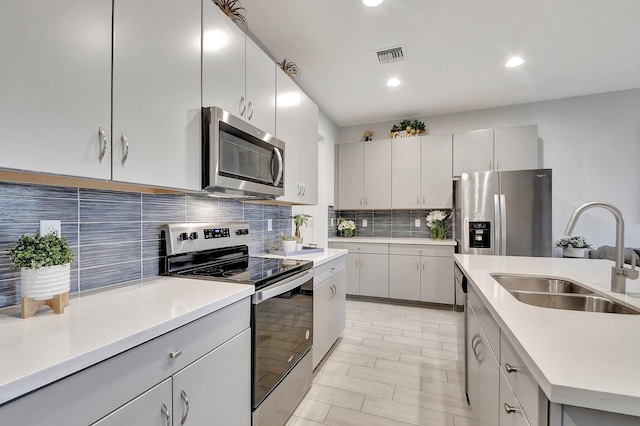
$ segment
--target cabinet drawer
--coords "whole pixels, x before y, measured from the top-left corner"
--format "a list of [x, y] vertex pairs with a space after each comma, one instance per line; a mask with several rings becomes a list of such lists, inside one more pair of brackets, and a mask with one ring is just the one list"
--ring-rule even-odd
[[[55, 424], [91, 424], [149, 389], [155, 385], [188, 365], [250, 326], [250, 298], [244, 299], [99, 363], [78, 372], [0, 407], [0, 416], [4, 424], [27, 424], [33, 426]], [[183, 353], [174, 359], [170, 358], [170, 353], [179, 349]], [[73, 413], [73, 421], [68, 420]]]
[[322, 283], [328, 279], [342, 271], [346, 269], [346, 256], [341, 256], [341, 257], [326, 263], [315, 268], [314, 287]]
[[502, 335], [501, 342], [501, 368], [505, 377], [509, 383], [520, 403], [530, 423], [535, 426], [546, 424], [548, 404], [546, 397], [539, 387], [532, 375], [513, 347], [508, 341], [504, 335]]
[[487, 339], [498, 361], [501, 362], [500, 351], [500, 340], [501, 332], [498, 325], [488, 310], [479, 298], [479, 296], [476, 291], [472, 286], [468, 286], [468, 301], [472, 306], [476, 314], [478, 320], [487, 337]]
[[454, 250], [453, 246], [422, 245], [401, 244], [391, 244], [389, 250], [390, 254], [407, 255], [414, 255], [418, 256], [422, 255], [427, 256], [453, 257]]
[[354, 243], [332, 242], [332, 248], [347, 249], [351, 253], [360, 253], [383, 254], [389, 254], [389, 244], [362, 243]]
[[520, 403], [505, 377], [504, 371], [500, 371], [500, 388], [499, 392], [500, 396], [499, 407], [499, 422], [500, 426], [531, 426], [523, 410]]

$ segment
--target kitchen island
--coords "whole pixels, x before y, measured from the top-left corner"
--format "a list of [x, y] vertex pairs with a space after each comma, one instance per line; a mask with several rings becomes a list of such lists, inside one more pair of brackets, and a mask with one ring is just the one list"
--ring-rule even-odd
[[550, 402], [549, 417], [551, 425], [585, 425], [610, 424], [623, 425], [640, 424], [640, 396], [640, 371], [637, 367], [640, 354], [640, 315], [587, 312], [545, 308], [528, 305], [517, 300], [489, 274], [500, 273], [545, 276], [570, 279], [599, 294], [609, 297], [630, 308], [640, 311], [640, 281], [627, 281], [627, 295], [610, 292], [610, 275], [613, 262], [609, 260], [480, 256], [455, 254], [455, 261], [468, 279], [469, 285], [499, 327], [503, 340], [508, 340]]

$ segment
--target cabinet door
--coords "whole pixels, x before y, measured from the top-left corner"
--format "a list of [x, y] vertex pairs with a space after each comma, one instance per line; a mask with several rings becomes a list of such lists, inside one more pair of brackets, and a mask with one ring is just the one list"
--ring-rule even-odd
[[499, 387], [500, 381], [500, 367], [498, 362], [495, 357], [488, 340], [481, 327], [479, 327], [479, 341], [475, 348], [478, 355], [478, 403], [477, 407], [478, 421], [478, 426], [494, 426], [499, 424], [499, 405], [500, 391]]
[[[112, 0], [70, 0], [32, 3], [19, 0], [3, 0], [0, 4], [0, 77], [0, 167], [102, 179], [111, 179], [110, 123], [111, 119], [111, 26]], [[105, 133], [103, 138], [98, 131], [101, 127]]]
[[386, 254], [360, 254], [360, 295], [380, 297], [389, 297], [389, 256]]
[[[168, 378], [162, 382], [115, 411], [97, 422], [93, 423], [94, 426], [120, 426], [125, 425], [148, 426], [164, 426], [171, 423], [172, 401], [172, 379]], [[74, 413], [70, 413], [69, 424], [73, 424], [72, 415]]]
[[364, 143], [349, 143], [338, 145], [339, 154], [338, 163], [339, 184], [338, 199], [338, 207], [343, 210], [348, 209], [364, 209]]
[[421, 187], [422, 193], [421, 200], [421, 208], [429, 209], [434, 208], [452, 208], [453, 193], [452, 176], [453, 159], [452, 134], [440, 134], [436, 135], [427, 135], [421, 137], [422, 152], [421, 171]]
[[421, 291], [420, 284], [420, 256], [389, 255], [389, 297], [395, 299], [420, 301], [420, 295]]
[[[508, 382], [503, 372], [500, 372], [500, 379], [499, 390], [500, 394], [499, 407], [499, 426], [528, 426], [530, 425], [518, 401], [514, 392]], [[507, 411], [507, 408], [513, 408], [514, 410]]]
[[467, 300], [466, 311], [467, 309], [466, 322], [466, 340], [465, 364], [467, 368], [465, 372], [468, 386], [467, 393], [473, 419], [473, 425], [478, 426], [479, 382], [479, 362], [477, 349], [478, 341], [480, 338], [480, 326], [471, 304]]
[[236, 116], [245, 119], [246, 98], [243, 105], [240, 100], [245, 96], [245, 33], [211, 1], [203, 1], [202, 6], [202, 106], [206, 107], [217, 106]]
[[330, 348], [333, 342], [331, 341], [332, 335], [332, 304], [334, 292], [332, 279], [328, 279], [314, 288], [313, 297], [313, 369], [317, 366]]
[[391, 140], [386, 140], [365, 142], [364, 157], [364, 207], [369, 210], [376, 209], [391, 209]]
[[356, 253], [348, 253], [346, 256], [346, 294], [356, 295], [360, 295], [360, 255]]
[[464, 172], [471, 172], [488, 171], [493, 170], [493, 129], [471, 131], [454, 133], [453, 138], [453, 176], [459, 176]]
[[334, 276], [332, 279], [334, 287], [334, 295], [332, 301], [332, 325], [333, 329], [332, 338], [332, 344], [341, 335], [345, 328], [346, 318], [346, 272], [343, 270]]
[[301, 146], [300, 169], [301, 182], [303, 185], [303, 190], [301, 200], [303, 204], [315, 205], [318, 201], [318, 139], [319, 111], [318, 106], [303, 91], [301, 94], [301, 133], [300, 142]]
[[276, 65], [269, 56], [258, 47], [253, 40], [246, 36], [246, 97], [247, 103], [246, 120], [259, 129], [274, 135], [276, 134], [275, 123], [275, 94]]
[[452, 258], [446, 257], [432, 257], [422, 256], [422, 270], [420, 296], [420, 300], [427, 302], [453, 305], [455, 300], [455, 287], [453, 270], [454, 266], [454, 262]]
[[251, 426], [251, 330], [247, 329], [190, 365], [173, 376], [173, 425], [188, 425]]
[[194, 190], [201, 189], [199, 161], [201, 146], [201, 4], [199, 0], [167, 1], [160, 7], [152, 0], [116, 0], [114, 4], [113, 67], [113, 179], [119, 181]]
[[276, 86], [277, 90], [276, 105], [276, 137], [285, 143], [285, 172], [284, 176], [285, 190], [285, 195], [278, 200], [298, 203], [300, 201], [301, 187], [301, 150], [302, 141], [300, 136], [302, 132], [301, 123], [301, 91], [294, 81], [281, 70], [277, 70], [276, 77]]
[[537, 125], [523, 126], [494, 129], [494, 152], [495, 170], [505, 171], [512, 170], [538, 169], [540, 165], [538, 159], [538, 136]]
[[[392, 161], [392, 208], [397, 209], [416, 209], [420, 208], [421, 202], [420, 178], [421, 168], [421, 146], [419, 137], [392, 139], [392, 151], [391, 155]], [[448, 180], [451, 181], [451, 175]]]

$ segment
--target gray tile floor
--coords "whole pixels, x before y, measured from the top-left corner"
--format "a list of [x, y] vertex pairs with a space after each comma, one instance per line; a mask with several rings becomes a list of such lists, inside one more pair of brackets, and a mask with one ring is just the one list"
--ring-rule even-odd
[[320, 425], [349, 426], [441, 425], [454, 426], [471, 425], [471, 414], [464, 395], [464, 365], [463, 342], [459, 339], [458, 327], [463, 327], [463, 314], [447, 310], [421, 308], [357, 301], [347, 301], [346, 328], [341, 337], [316, 370], [312, 387], [289, 420], [287, 426], [316, 426]]

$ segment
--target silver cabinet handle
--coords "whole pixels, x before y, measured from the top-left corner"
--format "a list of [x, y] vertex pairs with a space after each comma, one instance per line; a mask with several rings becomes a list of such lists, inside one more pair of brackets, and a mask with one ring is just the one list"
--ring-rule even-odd
[[423, 195], [422, 198], [422, 204], [425, 205], [426, 203], [425, 199], [425, 195]]
[[184, 425], [187, 419], [189, 413], [190, 403], [189, 405], [189, 400], [185, 391], [181, 389], [181, 398], [184, 404], [184, 413], [182, 417], [181, 416], [180, 425]]
[[505, 363], [505, 368], [506, 372], [510, 374], [513, 373], [517, 372], [519, 370], [515, 367], [514, 367], [507, 363]]
[[301, 192], [302, 188], [300, 183], [298, 183], [297, 186], [298, 186], [298, 190], [297, 195], [300, 196], [301, 194]]
[[102, 127], [99, 127], [99, 136], [102, 147], [101, 147], [99, 155], [99, 161], [102, 161], [106, 152], [108, 142], [107, 141], [106, 133], [105, 132]]
[[499, 160], [497, 160], [496, 163], [496, 170], [500, 170], [501, 166], [501, 164]]
[[358, 267], [359, 267], [359, 263], [357, 259], [356, 258], [355, 266]]
[[121, 161], [121, 165], [122, 163], [123, 167], [128, 157], [129, 149], [129, 143], [127, 138], [125, 134], [123, 132], [121, 135], [121, 139], [123, 150], [123, 155]]
[[493, 170], [493, 162], [491, 161], [489, 161], [489, 169], [490, 171]]
[[420, 202], [420, 197], [418, 194], [416, 201], [417, 200], [416, 202], [419, 206]]
[[165, 426], [171, 426], [171, 420], [170, 413], [167, 407], [163, 402], [161, 405], [161, 411], [164, 417], [165, 422]]
[[304, 196], [306, 193], [306, 187], [304, 183], [300, 184], [302, 185], [302, 191], [303, 191], [301, 195], [302, 196]]
[[182, 355], [182, 351], [181, 350], [178, 350], [170, 352], [169, 356], [171, 359], [175, 359], [181, 356]]
[[368, 205], [368, 197], [365, 196], [365, 206]]
[[244, 96], [241, 96], [239, 106], [239, 112], [241, 117], [243, 116], [246, 110], [246, 102]]
[[248, 102], [247, 111], [247, 119], [250, 120], [252, 119], [253, 113], [254, 112], [253, 105], [251, 101]]
[[481, 362], [479, 357], [481, 356], [477, 350], [477, 348], [481, 342], [480, 336], [477, 334], [473, 336], [472, 343], [472, 350], [474, 354], [474, 356], [478, 362]]
[[416, 269], [419, 270], [419, 262], [417, 262], [416, 265]]
[[504, 407], [507, 414], [510, 414], [518, 412], [518, 409], [515, 407], [511, 406], [506, 403], [504, 403]]
[[336, 268], [335, 267], [331, 267], [330, 270], [331, 272], [335, 271]]
[[363, 205], [363, 197], [361, 197], [360, 200], [360, 205]]

